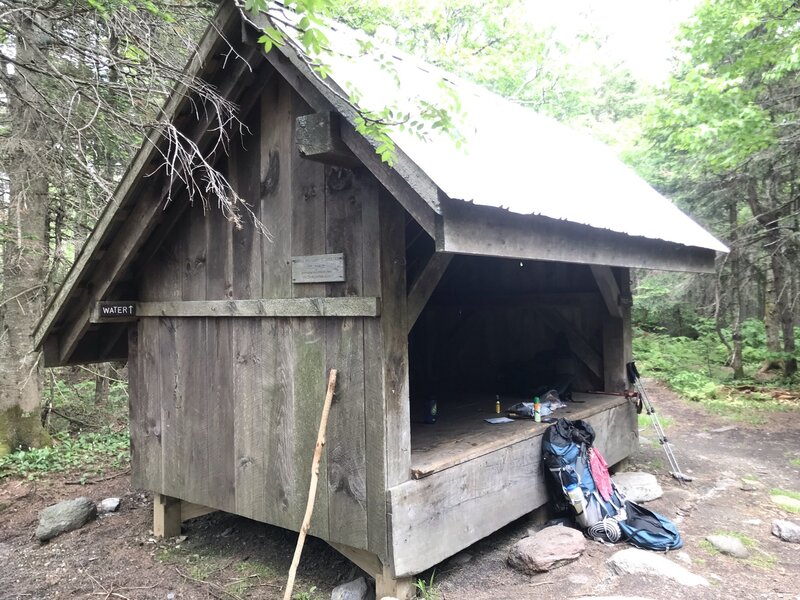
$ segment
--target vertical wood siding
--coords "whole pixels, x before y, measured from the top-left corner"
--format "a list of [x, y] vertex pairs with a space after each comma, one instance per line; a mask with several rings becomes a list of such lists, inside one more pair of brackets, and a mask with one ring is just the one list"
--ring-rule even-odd
[[[384, 377], [384, 340], [388, 338], [379, 318], [144, 318], [130, 332], [132, 378], [131, 407], [135, 481], [138, 486], [288, 528], [298, 529], [303, 515], [311, 463], [328, 369], [339, 368], [337, 391], [330, 415], [311, 534], [386, 556], [385, 391], [390, 389], [394, 404], [407, 404], [407, 359], [399, 359], [399, 373]], [[391, 262], [395, 302], [390, 307], [391, 317], [398, 320], [405, 291], [402, 262], [404, 213], [385, 198], [379, 205], [379, 185], [365, 169], [346, 171], [301, 159], [293, 146], [295, 117], [313, 112], [286, 83], [277, 77], [266, 86], [260, 102], [244, 120], [249, 132], [233, 137], [225, 170], [234, 186], [268, 228], [270, 237], [257, 234], [246, 214], [241, 229], [234, 228], [214, 206], [205, 213], [199, 205], [184, 210], [171, 235], [138, 279], [141, 301], [323, 297], [372, 295], [381, 297], [387, 284], [381, 281], [381, 238], [394, 234]], [[340, 283], [291, 284], [291, 256], [341, 252], [345, 255], [346, 281]], [[392, 340], [392, 355], [406, 352], [400, 339]], [[407, 409], [396, 418], [408, 430]]]

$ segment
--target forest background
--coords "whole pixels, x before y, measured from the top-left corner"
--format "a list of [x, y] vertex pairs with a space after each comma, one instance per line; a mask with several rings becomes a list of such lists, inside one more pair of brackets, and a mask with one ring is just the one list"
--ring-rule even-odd
[[[687, 398], [733, 418], [758, 422], [796, 403], [800, 225], [800, 7], [787, 0], [710, 0], [699, 2], [676, 36], [670, 74], [662, 83], [640, 76], [608, 50], [609, 39], [588, 17], [568, 36], [554, 26], [540, 26], [523, 0], [439, 0], [296, 0], [289, 5], [310, 19], [300, 43], [308, 55], [324, 54], [324, 37], [317, 25], [324, 16], [337, 19], [604, 141], [647, 180], [729, 245], [732, 252], [719, 258], [714, 275], [636, 272], [634, 284], [635, 355], [644, 374], [661, 377]], [[124, 364], [45, 370], [30, 336], [47, 302], [75, 259], [132, 155], [152, 127], [168, 136], [169, 124], [160, 122], [159, 108], [175, 85], [182, 84], [215, 110], [222, 144], [237, 125], [236, 108], [199, 83], [185, 78], [182, 68], [217, 5], [201, 0], [0, 0], [0, 236], [3, 242], [0, 287], [0, 476], [78, 469], [85, 475], [127, 461], [127, 400]], [[264, 1], [248, 0], [246, 8], [258, 8]]]

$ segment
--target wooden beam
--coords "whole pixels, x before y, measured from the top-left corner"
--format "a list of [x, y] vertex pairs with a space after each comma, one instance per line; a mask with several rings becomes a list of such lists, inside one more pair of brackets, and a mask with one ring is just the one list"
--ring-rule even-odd
[[400, 600], [409, 600], [416, 597], [416, 590], [411, 577], [395, 578], [392, 568], [381, 561], [379, 557], [372, 553], [367, 551], [328, 541], [331, 546], [366, 573], [374, 578], [376, 582], [375, 599], [388, 597]]
[[[102, 244], [108, 240], [110, 226], [130, 194], [148, 173], [148, 166], [159, 157], [157, 141], [162, 137], [156, 128], [147, 133], [144, 142], [131, 162], [115, 192], [113, 197], [103, 211], [96, 225], [56, 294], [48, 305], [34, 333], [34, 345], [39, 347], [57, 319], [61, 317], [67, 302], [78, 290], [79, 281], [88, 263], [95, 258]], [[184, 69], [184, 73], [193, 76], [201, 71], [206, 62], [225, 41], [220, 32], [225, 31], [239, 15], [234, 3], [224, 2], [213, 19], [214, 26], [207, 29]], [[171, 94], [161, 113], [159, 121], [170, 121], [179, 113], [182, 108], [189, 105], [188, 87], [187, 83], [180, 83]]]
[[623, 315], [621, 304], [621, 297], [620, 290], [611, 267], [599, 265], [591, 265], [590, 267], [595, 280], [597, 284], [609, 314], [614, 317], [621, 319]]
[[376, 317], [380, 316], [380, 297], [310, 297], [308, 298], [204, 301], [177, 301], [143, 302], [135, 303], [136, 312], [134, 317], [115, 318], [111, 317], [101, 317], [97, 311], [93, 312], [92, 323], [115, 323], [135, 320], [141, 317]]
[[[432, 238], [435, 233], [435, 218], [439, 210], [439, 189], [426, 173], [415, 164], [399, 147], [396, 151], [396, 159], [393, 167], [387, 166], [375, 152], [377, 145], [355, 131], [356, 111], [339, 95], [347, 96], [330, 79], [323, 81], [301, 60], [296, 56], [288, 45], [277, 47], [264, 55], [277, 71], [315, 111], [335, 111], [343, 117], [340, 127], [340, 132], [343, 142], [364, 165]], [[252, 18], [256, 26], [267, 25], [265, 18]]]
[[563, 332], [566, 337], [572, 352], [578, 358], [598, 377], [603, 377], [603, 362], [602, 358], [599, 354], [583, 336], [581, 332], [555, 308], [550, 307], [538, 306], [535, 310], [545, 317], [548, 324], [556, 331]]
[[422, 271], [413, 283], [408, 293], [407, 302], [407, 329], [409, 333], [419, 317], [452, 260], [453, 255], [434, 252], [429, 259]]
[[300, 155], [307, 159], [322, 163], [347, 167], [354, 167], [360, 165], [360, 162], [343, 142], [340, 133], [340, 123], [338, 114], [330, 111], [296, 117], [295, 140]]
[[515, 214], [498, 208], [480, 206], [458, 201], [442, 202], [443, 214], [437, 218], [436, 247], [438, 251], [460, 254], [491, 256], [613, 266], [679, 271], [714, 272], [716, 251], [619, 233], [541, 216]]

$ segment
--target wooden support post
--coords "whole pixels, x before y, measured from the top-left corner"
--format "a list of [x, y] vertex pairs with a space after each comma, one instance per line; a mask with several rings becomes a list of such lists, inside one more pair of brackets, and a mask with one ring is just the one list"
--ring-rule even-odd
[[332, 542], [327, 542], [334, 548], [366, 573], [374, 578], [376, 583], [375, 596], [376, 600], [386, 597], [392, 597], [401, 600], [408, 600], [416, 596], [412, 577], [395, 578], [391, 567], [383, 563], [379, 557], [367, 551]]
[[619, 319], [623, 318], [623, 314], [620, 300], [621, 295], [620, 290], [611, 267], [605, 266], [591, 265], [591, 270], [608, 311], [611, 316]]
[[397, 598], [399, 600], [410, 600], [416, 597], [416, 591], [414, 587], [412, 577], [407, 577], [395, 578], [389, 567], [384, 566], [382, 573], [374, 575], [376, 586], [376, 599], [387, 597]]
[[179, 499], [156, 493], [153, 498], [153, 531], [155, 537], [168, 538], [174, 537], [180, 535], [181, 529], [181, 502]]
[[407, 330], [410, 332], [418, 318], [445, 272], [452, 259], [452, 255], [435, 252], [429, 259], [422, 271], [411, 286], [407, 298]]

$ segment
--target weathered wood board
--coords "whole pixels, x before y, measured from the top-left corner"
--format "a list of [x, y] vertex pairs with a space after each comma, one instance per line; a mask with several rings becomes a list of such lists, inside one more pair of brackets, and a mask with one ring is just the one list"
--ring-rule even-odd
[[[527, 438], [458, 464], [421, 479], [409, 481], [389, 489], [390, 526], [395, 576], [413, 575], [443, 560], [547, 502], [547, 492], [541, 467], [541, 440], [542, 430]], [[595, 442], [612, 465], [633, 453], [638, 445], [635, 406], [623, 399], [621, 404], [587, 417], [598, 435]]]

